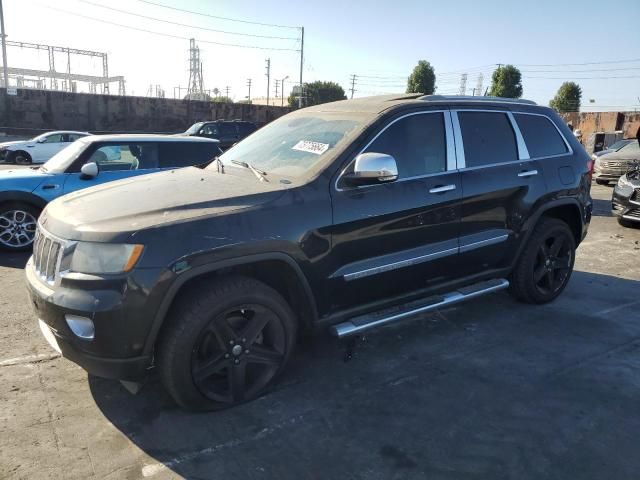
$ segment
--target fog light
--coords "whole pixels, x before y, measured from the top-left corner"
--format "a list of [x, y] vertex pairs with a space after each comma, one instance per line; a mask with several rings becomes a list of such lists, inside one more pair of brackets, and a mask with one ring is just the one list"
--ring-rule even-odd
[[66, 321], [73, 333], [80, 338], [87, 340], [93, 340], [95, 332], [94, 325], [92, 320], [88, 318], [74, 315], [65, 315]]

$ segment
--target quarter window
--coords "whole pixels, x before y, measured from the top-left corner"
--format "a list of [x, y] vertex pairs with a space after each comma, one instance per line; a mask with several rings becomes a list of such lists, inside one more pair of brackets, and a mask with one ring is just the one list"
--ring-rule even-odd
[[540, 115], [514, 114], [516, 121], [521, 132], [528, 150], [530, 157], [534, 158], [564, 154], [568, 151], [565, 143], [558, 131], [548, 118]]
[[508, 116], [501, 112], [480, 112], [465, 111], [457, 112], [462, 134], [466, 167], [475, 167], [518, 160], [518, 155], [515, 136]]
[[407, 178], [446, 171], [446, 138], [443, 115], [442, 113], [425, 113], [412, 115], [402, 118], [391, 125], [377, 137], [365, 151], [387, 154], [393, 156], [397, 162], [399, 178]]

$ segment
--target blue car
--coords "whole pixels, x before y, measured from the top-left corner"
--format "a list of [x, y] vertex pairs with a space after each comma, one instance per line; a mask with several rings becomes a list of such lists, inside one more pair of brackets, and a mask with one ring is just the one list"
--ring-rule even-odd
[[210, 161], [222, 153], [217, 140], [195, 137], [152, 135], [106, 135], [102, 136], [88, 136], [75, 141], [54, 156], [41, 167], [23, 168], [0, 171], [0, 248], [10, 251], [22, 251], [31, 249], [34, 239], [38, 216], [47, 203], [65, 194], [107, 182], [167, 169], [199, 165]]

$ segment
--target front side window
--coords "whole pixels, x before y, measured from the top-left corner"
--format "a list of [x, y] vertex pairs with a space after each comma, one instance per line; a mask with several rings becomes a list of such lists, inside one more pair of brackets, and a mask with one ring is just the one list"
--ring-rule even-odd
[[517, 146], [514, 132], [507, 114], [500, 112], [461, 111], [457, 113], [462, 133], [466, 167], [473, 167], [510, 162], [518, 160]]
[[399, 178], [407, 178], [446, 171], [446, 137], [443, 113], [425, 113], [404, 117], [392, 124], [385, 130], [366, 148], [365, 152], [373, 152], [387, 154], [393, 156], [397, 164]]
[[214, 124], [208, 124], [210, 125], [205, 125], [200, 133], [203, 135], [210, 136], [218, 136], [218, 130], [216, 125]]
[[64, 141], [63, 138], [63, 134], [54, 134], [44, 137], [43, 143], [60, 143]]
[[558, 131], [548, 118], [540, 115], [514, 114], [517, 123], [525, 142], [528, 151], [531, 158], [537, 158], [564, 154], [568, 152], [565, 142]]
[[99, 146], [90, 156], [85, 163], [95, 162], [101, 171], [133, 170], [158, 168], [158, 150], [157, 143], [147, 142], [133, 143], [112, 144]]

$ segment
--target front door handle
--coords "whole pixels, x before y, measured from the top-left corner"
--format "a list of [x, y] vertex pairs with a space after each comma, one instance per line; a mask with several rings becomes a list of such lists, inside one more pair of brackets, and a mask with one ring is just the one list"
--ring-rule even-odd
[[526, 170], [528, 171], [523, 171], [519, 173], [518, 172], [518, 177], [527, 177], [534, 176], [538, 174], [538, 171], [536, 170]]
[[449, 184], [451, 185], [438, 186], [434, 187], [429, 190], [429, 193], [437, 194], [438, 193], [442, 193], [456, 189], [456, 185], [454, 184]]
[[44, 190], [51, 189], [56, 189], [60, 187], [60, 185], [54, 184], [46, 184], [42, 186], [43, 191]]

